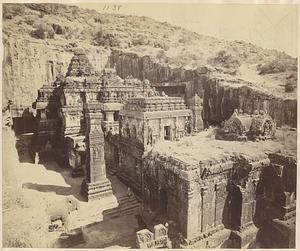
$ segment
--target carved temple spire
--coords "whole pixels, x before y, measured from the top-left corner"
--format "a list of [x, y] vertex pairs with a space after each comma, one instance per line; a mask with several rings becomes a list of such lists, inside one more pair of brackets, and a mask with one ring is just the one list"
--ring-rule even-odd
[[68, 67], [68, 71], [67, 72], [66, 77], [70, 76], [72, 77], [89, 76], [95, 74], [95, 70], [89, 60], [85, 53], [82, 49], [78, 49], [78, 50], [74, 52], [74, 56], [72, 58], [70, 63]]

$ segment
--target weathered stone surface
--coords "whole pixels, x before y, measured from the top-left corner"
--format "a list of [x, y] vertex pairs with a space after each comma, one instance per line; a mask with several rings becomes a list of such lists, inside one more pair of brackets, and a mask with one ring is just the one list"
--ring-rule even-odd
[[142, 229], [144, 230], [141, 230], [136, 233], [137, 237], [137, 246], [140, 248], [153, 248], [154, 235], [151, 231], [147, 229]]
[[[35, 39], [16, 38], [14, 37], [8, 38], [4, 35], [4, 50], [3, 77], [4, 97], [2, 101], [5, 106], [8, 100], [18, 100], [19, 103], [25, 106], [31, 106], [37, 91], [42, 85], [46, 83], [49, 85], [54, 82], [57, 76], [64, 76], [66, 73], [71, 59], [73, 55], [73, 51], [67, 50], [63, 47], [47, 45], [44, 41], [38, 41]], [[89, 48], [90, 53], [88, 55], [89, 59], [96, 71], [101, 72], [107, 63], [109, 52], [97, 52], [97, 48]], [[37, 75], [33, 69], [37, 69], [39, 73]]]
[[74, 54], [68, 67], [68, 72], [67, 70], [66, 76], [71, 76], [75, 77], [84, 76], [90, 76], [95, 74], [95, 71], [92, 65], [83, 50], [77, 50]]
[[276, 122], [278, 126], [285, 125], [296, 127], [296, 105], [296, 100], [290, 99], [284, 99], [263, 93], [245, 85], [240, 87], [233, 87], [217, 82], [204, 74], [200, 74], [194, 70], [187, 70], [183, 68], [175, 69], [153, 62], [149, 56], [140, 57], [133, 53], [126, 53], [119, 51], [113, 51], [110, 57], [110, 62], [111, 66], [115, 65], [119, 76], [124, 77], [131, 75], [139, 79], [148, 79], [151, 83], [172, 82], [181, 82], [192, 81], [192, 87], [189, 91], [188, 84], [185, 89], [187, 103], [193, 97], [195, 93], [204, 98], [203, 103], [203, 118], [205, 122], [214, 123], [220, 123], [230, 117], [234, 109], [238, 108], [249, 114], [253, 113], [256, 110], [267, 110], [270, 115]]
[[223, 121], [229, 119], [235, 109], [242, 109], [245, 113], [252, 114], [256, 110], [266, 110], [268, 113], [275, 121], [278, 126], [285, 125], [296, 127], [297, 121], [297, 104], [296, 100], [284, 99], [265, 94], [246, 85], [238, 87], [233, 87], [216, 79], [211, 79], [203, 84], [204, 90], [203, 108], [204, 106], [203, 115], [203, 119], [210, 123], [215, 123], [219, 124]]
[[230, 241], [231, 242], [229, 247], [232, 248], [239, 248], [239, 249], [243, 248], [247, 248], [247, 246], [254, 241], [258, 231], [258, 229], [252, 224], [249, 226], [248, 226], [241, 231], [233, 231], [231, 232]]
[[225, 121], [225, 122], [221, 129], [217, 130], [216, 139], [227, 140], [245, 141], [250, 140], [255, 140], [257, 141], [262, 140], [271, 139], [275, 137], [276, 129], [276, 125], [270, 116], [263, 111], [255, 111], [255, 114], [249, 115], [235, 109], [233, 113], [229, 119]]
[[[256, 209], [254, 217], [254, 221], [261, 231], [260, 241], [263, 245], [271, 248], [276, 247], [286, 248], [293, 247], [295, 243], [295, 226], [293, 222], [295, 221], [295, 212], [296, 203], [295, 205], [296, 173], [296, 157], [273, 153], [269, 155], [270, 161], [271, 163], [263, 169], [262, 175], [257, 185], [257, 190], [258, 198], [256, 204]], [[274, 234], [269, 235], [270, 231]]]
[[87, 120], [86, 143], [86, 177], [82, 184], [82, 193], [86, 196], [87, 200], [94, 200], [103, 197], [112, 195], [112, 188], [110, 182], [106, 176], [106, 171], [104, 153], [104, 137], [101, 126], [101, 120], [102, 116], [99, 108], [98, 110], [96, 105], [88, 105], [86, 108], [85, 115]]
[[169, 243], [168, 233], [167, 229], [164, 225], [160, 224], [154, 226], [154, 233], [153, 233], [147, 229], [145, 229], [141, 230], [136, 233], [137, 239], [137, 244], [138, 248], [164, 248], [168, 247]]
[[[121, 179], [142, 198], [144, 211], [152, 212], [153, 216], [151, 224], [155, 225], [160, 218], [175, 221], [182, 240], [189, 246], [214, 247], [221, 245], [225, 247], [244, 246], [255, 237], [248, 230], [253, 227], [253, 220], [262, 230], [275, 219], [284, 222], [295, 217], [295, 180], [296, 162], [293, 158], [271, 154], [267, 159], [265, 152], [275, 152], [281, 146], [279, 142], [254, 142], [249, 143], [217, 141], [204, 131], [196, 135], [192, 133], [192, 128], [199, 124], [202, 100], [196, 93], [192, 99], [185, 103], [181, 97], [170, 97], [165, 94], [160, 95], [155, 89], [150, 87], [149, 81], [141, 81], [129, 77], [124, 80], [117, 76], [114, 69], [106, 69], [101, 76], [96, 74], [94, 78], [90, 78], [91, 70], [90, 65], [82, 70], [83, 76], [77, 76], [80, 69], [80, 60], [87, 65], [87, 58], [80, 53], [72, 58], [79, 68], [70, 66], [70, 74], [75, 76], [67, 76], [61, 83], [54, 87], [44, 86], [39, 92], [37, 107], [39, 123], [38, 133], [48, 134], [59, 138], [59, 145], [64, 145], [65, 136], [73, 137], [85, 133], [86, 161], [86, 178], [82, 184], [82, 193], [88, 201], [97, 200], [104, 197], [109, 198], [112, 194], [111, 184], [106, 176], [106, 163], [110, 165]], [[225, 131], [243, 137], [249, 131], [259, 135], [264, 133], [264, 123], [269, 120], [269, 116], [261, 114], [253, 116], [235, 114], [225, 125]], [[143, 241], [139, 235], [139, 245], [149, 248], [164, 246], [167, 239], [166, 234], [167, 230], [159, 225], [152, 235], [146, 232], [144, 237], [151, 242]], [[73, 142], [70, 147], [70, 164], [76, 168], [81, 162], [75, 148], [81, 148]], [[62, 126], [54, 125], [59, 111]], [[121, 119], [114, 133], [112, 129], [117, 117]], [[282, 239], [291, 238], [286, 227]], [[229, 239], [227, 230], [235, 231]], [[212, 236], [220, 236], [220, 241], [214, 241]], [[49, 105], [60, 101], [58, 106]], [[257, 148], [263, 146], [264, 152]], [[259, 196], [266, 198], [260, 201]], [[194, 136], [182, 138], [191, 134]], [[103, 134], [102, 126], [106, 130]]]

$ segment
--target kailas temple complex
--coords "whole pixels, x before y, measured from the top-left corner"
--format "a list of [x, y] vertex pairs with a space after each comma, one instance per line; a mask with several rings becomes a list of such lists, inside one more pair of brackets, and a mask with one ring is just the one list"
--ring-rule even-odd
[[[100, 73], [95, 72], [86, 55], [79, 49], [71, 59], [66, 76], [40, 88], [33, 106], [34, 115], [30, 118], [20, 118], [18, 108], [11, 105], [14, 132], [31, 129], [33, 133], [28, 149], [33, 162], [42, 162], [52, 159], [69, 172], [72, 177], [83, 180], [80, 186], [81, 195], [88, 204], [100, 202], [99, 215], [105, 202], [108, 208], [118, 207], [119, 201], [115, 197], [109, 177], [116, 176], [134, 195], [139, 205], [139, 210], [135, 212], [142, 220], [147, 228], [137, 233], [138, 245], [147, 248], [154, 247], [155, 235], [150, 231], [155, 225], [168, 223], [170, 230], [169, 240], [174, 247], [196, 247], [205, 248], [226, 247], [241, 248], [256, 242], [272, 247], [275, 243], [280, 243], [281, 247], [294, 247], [295, 240], [296, 157], [277, 153], [281, 145], [274, 141], [276, 129], [276, 123], [266, 110], [256, 110], [249, 114], [240, 109], [234, 109], [231, 116], [217, 131], [215, 136], [208, 135], [203, 118], [203, 99], [197, 93], [187, 102], [185, 95], [177, 96], [177, 86], [160, 87], [159, 91], [146, 79], [142, 81], [131, 77], [122, 78], [118, 76], [114, 67], [105, 69]], [[99, 220], [97, 214], [87, 219], [84, 224]], [[73, 220], [75, 225], [80, 223], [77, 215]]]
[[[97, 58], [92, 52], [79, 46], [73, 49], [67, 65], [47, 61], [47, 78], [31, 98], [32, 104], [28, 106], [20, 105], [17, 97], [9, 102], [3, 111], [4, 119], [3, 131], [12, 136], [4, 140], [3, 149], [4, 167], [20, 166], [12, 180], [7, 186], [23, 193], [34, 206], [22, 204], [18, 198], [11, 202], [4, 199], [6, 204], [20, 205], [27, 220], [21, 227], [32, 228], [38, 234], [42, 233], [55, 244], [47, 247], [102, 248], [106, 247], [153, 248], [296, 248], [296, 212], [297, 162], [295, 145], [297, 125], [296, 102], [262, 94], [244, 79], [228, 79], [209, 73], [210, 67], [200, 66], [197, 71], [180, 68], [161, 67], [146, 56], [140, 57], [133, 53], [125, 53], [115, 49], [109, 54], [106, 64], [97, 68], [90, 58]], [[13, 205], [5, 208], [5, 224], [9, 225], [9, 219], [18, 222], [23, 213], [13, 214]], [[11, 247], [28, 247], [23, 243], [30, 242], [24, 236], [8, 243]], [[32, 66], [30, 75], [38, 75], [44, 66]], [[38, 217], [45, 225], [32, 226]], [[64, 74], [56, 74], [58, 67], [65, 68]], [[5, 235], [10, 236], [14, 231], [7, 228]], [[9, 70], [3, 75], [7, 82]], [[8, 49], [5, 57], [13, 51]], [[30, 212], [31, 208], [38, 210]]]

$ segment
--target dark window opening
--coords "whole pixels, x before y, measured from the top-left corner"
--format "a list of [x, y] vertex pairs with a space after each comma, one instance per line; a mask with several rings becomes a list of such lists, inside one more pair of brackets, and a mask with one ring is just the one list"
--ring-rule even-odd
[[102, 112], [102, 116], [104, 121], [107, 121], [106, 114], [105, 112]]
[[234, 187], [231, 192], [231, 225], [232, 229], [237, 230], [239, 231], [241, 227], [242, 207], [242, 195], [238, 187]]
[[13, 118], [13, 128], [16, 135], [17, 135], [25, 133], [32, 133], [35, 131], [36, 123], [36, 122], [35, 118], [27, 117], [15, 117], [17, 118]]
[[169, 126], [164, 126], [164, 140], [171, 140], [171, 127]]
[[115, 111], [114, 114], [114, 121], [119, 121], [119, 111]]

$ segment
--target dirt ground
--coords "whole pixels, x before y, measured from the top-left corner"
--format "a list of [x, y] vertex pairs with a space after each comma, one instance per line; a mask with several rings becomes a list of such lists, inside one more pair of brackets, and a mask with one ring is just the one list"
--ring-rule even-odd
[[105, 221], [98, 223], [93, 224], [83, 228], [81, 230], [77, 235], [75, 234], [73, 239], [70, 235], [69, 238], [63, 239], [58, 240], [54, 246], [56, 248], [66, 248], [70, 247], [75, 248], [118, 248], [127, 249], [136, 247], [135, 240], [135, 232], [137, 228], [137, 222], [134, 215], [127, 216], [121, 216], [118, 218]]
[[[3, 247], [62, 247], [66, 248], [71, 247], [102, 248], [131, 248], [135, 246], [135, 231], [137, 227], [137, 222], [135, 216], [131, 215], [110, 220], [83, 227], [81, 234], [70, 234], [66, 235], [61, 232], [56, 232], [48, 233], [48, 227], [50, 222], [49, 216], [55, 214], [63, 214], [67, 212], [67, 197], [72, 195], [74, 199], [84, 204], [80, 191], [82, 177], [74, 178], [71, 177], [70, 170], [61, 168], [56, 162], [52, 161], [41, 164], [32, 164], [27, 150], [21, 151], [22, 156], [19, 156], [15, 147], [15, 138], [11, 131], [3, 131], [4, 148], [3, 149], [3, 178], [4, 182], [3, 187], [4, 192], [3, 205], [4, 210], [3, 215]], [[112, 179], [114, 194], [123, 196], [127, 192], [127, 187], [120, 182], [115, 177]], [[22, 163], [18, 162], [21, 158]]]

